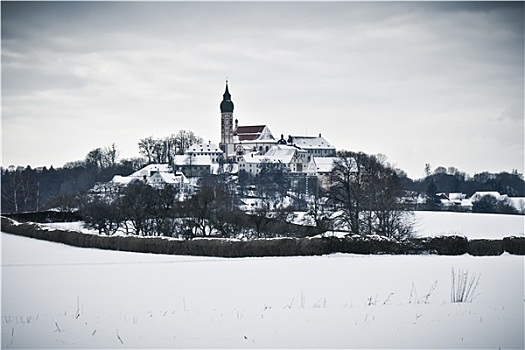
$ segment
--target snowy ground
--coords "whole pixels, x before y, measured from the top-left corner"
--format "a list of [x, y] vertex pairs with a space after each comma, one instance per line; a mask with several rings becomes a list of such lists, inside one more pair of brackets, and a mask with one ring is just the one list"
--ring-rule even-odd
[[511, 215], [470, 213], [440, 212], [415, 212], [416, 226], [419, 236], [426, 237], [445, 235], [455, 235], [464, 236], [470, 239], [499, 239], [509, 236], [524, 236], [525, 219], [525, 215]]
[[[505, 254], [499, 257], [443, 256], [363, 256], [338, 254], [318, 257], [258, 258], [230, 259], [141, 254], [77, 248], [2, 233], [2, 348], [442, 348], [524, 348], [524, 257]], [[450, 303], [452, 268], [465, 270], [481, 276], [473, 303]]]

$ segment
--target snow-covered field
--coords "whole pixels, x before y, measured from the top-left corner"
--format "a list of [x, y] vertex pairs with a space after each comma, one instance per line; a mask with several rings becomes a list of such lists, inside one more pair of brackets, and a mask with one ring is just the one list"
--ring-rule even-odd
[[[364, 256], [340, 254], [316, 257], [258, 258], [230, 259], [155, 255], [76, 248], [2, 233], [2, 348], [442, 348], [524, 348], [524, 257], [505, 254], [499, 257], [443, 256]], [[451, 303], [451, 273], [453, 267], [480, 276], [473, 303]]]
[[415, 212], [416, 228], [420, 236], [425, 237], [448, 235], [455, 235], [464, 236], [470, 239], [499, 239], [509, 236], [524, 236], [525, 226], [525, 215], [481, 214], [475, 213], [435, 212]]

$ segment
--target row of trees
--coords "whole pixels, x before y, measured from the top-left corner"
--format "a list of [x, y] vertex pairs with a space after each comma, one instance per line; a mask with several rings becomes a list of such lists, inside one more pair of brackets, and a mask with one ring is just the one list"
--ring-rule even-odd
[[426, 177], [416, 180], [412, 180], [406, 177], [402, 179], [404, 189], [421, 193], [427, 193], [431, 192], [436, 193], [464, 193], [469, 197], [478, 191], [496, 191], [502, 194], [506, 194], [511, 197], [525, 197], [525, 182], [522, 175], [516, 171], [495, 173], [485, 172], [478, 173], [471, 176], [453, 167], [446, 168], [442, 166], [438, 166], [432, 172], [430, 164], [427, 164], [425, 168]]
[[33, 212], [55, 207], [66, 197], [72, 197], [88, 191], [97, 183], [110, 181], [115, 174], [128, 175], [145, 165], [145, 161], [139, 158], [116, 160], [118, 152], [115, 146], [103, 148], [98, 148], [89, 152], [84, 160], [67, 163], [62, 168], [44, 167], [35, 170], [29, 166], [25, 167], [11, 167], [1, 169], [1, 208], [3, 213]]

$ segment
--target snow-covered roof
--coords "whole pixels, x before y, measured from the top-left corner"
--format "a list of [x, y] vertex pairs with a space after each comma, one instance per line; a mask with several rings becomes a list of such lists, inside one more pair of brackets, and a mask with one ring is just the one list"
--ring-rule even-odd
[[163, 164], [153, 163], [155, 164], [150, 164], [128, 176], [115, 175], [110, 182], [116, 184], [122, 185], [126, 185], [135, 180], [142, 180], [146, 177], [149, 177], [156, 173], [168, 173], [172, 171], [169, 164]]
[[171, 184], [186, 184], [190, 183], [183, 173], [178, 172], [174, 173], [168, 164], [150, 164], [128, 176], [115, 175], [110, 182], [117, 185], [127, 185], [135, 180], [146, 180], [151, 185], [162, 183]]
[[251, 153], [253, 154], [246, 155], [242, 155], [240, 159], [242, 162], [250, 164], [268, 163], [275, 163], [280, 162], [274, 158], [270, 158], [264, 155], [258, 155]]
[[331, 172], [334, 166], [335, 161], [339, 158], [335, 157], [313, 157], [313, 159], [312, 160], [316, 167], [316, 171], [319, 173], [327, 173]]
[[470, 199], [472, 202], [479, 201], [482, 197], [487, 196], [491, 196], [497, 199], [498, 200], [504, 200], [508, 198], [508, 196], [506, 195], [501, 195], [499, 192], [495, 191], [477, 191], [479, 192], [475, 192], [470, 198]]
[[318, 136], [289, 136], [288, 141], [289, 144], [293, 144], [304, 149], [335, 149], [335, 147], [330, 144], [325, 138], [320, 135]]
[[160, 164], [156, 163], [154, 164], [150, 164], [139, 170], [130, 175], [132, 177], [137, 177], [150, 176], [152, 172], [170, 172], [171, 170], [169, 164]]
[[[271, 147], [268, 151], [264, 156], [270, 159], [275, 160], [279, 160], [283, 163], [289, 164], [292, 160], [295, 154], [299, 151], [296, 147], [278, 144]], [[303, 152], [305, 151], [300, 150]]]
[[441, 204], [448, 207], [455, 206], [460, 206], [466, 208], [470, 208], [472, 207], [472, 203], [470, 199], [463, 198], [459, 199], [458, 198], [454, 199], [450, 199], [444, 198], [440, 200]]
[[270, 163], [275, 163], [290, 164], [293, 158], [297, 152], [303, 151], [291, 146], [283, 145], [275, 145], [270, 148], [266, 154], [262, 155], [258, 155], [254, 153], [241, 156], [241, 161], [249, 164]]
[[110, 182], [111, 183], [119, 185], [126, 185], [133, 181], [134, 180], [139, 180], [143, 178], [144, 177], [130, 176], [132, 175], [128, 176], [115, 175]]
[[223, 152], [216, 144], [212, 143], [204, 144], [206, 143], [202, 143], [198, 144], [194, 144], [189, 147], [186, 152], [187, 153], [205, 153], [203, 152], [210, 153], [223, 153]]
[[448, 196], [449, 199], [452, 200], [461, 200], [466, 199], [467, 195], [463, 193], [449, 193]]

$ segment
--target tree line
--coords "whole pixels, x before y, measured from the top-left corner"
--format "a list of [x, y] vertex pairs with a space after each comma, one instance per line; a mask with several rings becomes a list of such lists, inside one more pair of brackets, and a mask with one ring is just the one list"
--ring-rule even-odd
[[479, 191], [496, 191], [502, 194], [506, 194], [510, 197], [525, 197], [525, 183], [522, 174], [515, 170], [508, 172], [507, 171], [496, 173], [485, 172], [477, 173], [471, 176], [454, 167], [448, 167], [438, 166], [432, 171], [428, 163], [425, 168], [425, 177], [421, 179], [413, 180], [406, 178], [403, 185], [406, 190], [412, 190], [421, 193], [427, 193], [430, 186], [434, 189], [431, 191], [446, 193], [464, 193], [469, 197]]
[[202, 142], [202, 138], [196, 135], [191, 131], [181, 130], [171, 136], [160, 138], [147, 137], [139, 140], [138, 144], [140, 157], [120, 159], [120, 153], [115, 144], [108, 146], [96, 148], [88, 152], [84, 159], [66, 163], [63, 167], [44, 167], [35, 169], [30, 166], [10, 166], [1, 168], [1, 213], [9, 213], [32, 212], [58, 207], [63, 208], [74, 205], [74, 198], [92, 189], [96, 183], [108, 182], [116, 175], [127, 176], [150, 163], [169, 163], [169, 154], [182, 154], [193, 143]]
[[[423, 195], [427, 198], [427, 202], [417, 208], [423, 210], [466, 210], [462, 208], [446, 207], [442, 206], [438, 194], [443, 193], [447, 194], [452, 193], [464, 193], [468, 199], [476, 192], [495, 192], [512, 197], [525, 197], [525, 182], [522, 174], [517, 171], [493, 173], [487, 172], [483, 172], [472, 175], [467, 174], [454, 167], [448, 167], [438, 166], [433, 171], [428, 163], [425, 167], [425, 177], [417, 180], [413, 180], [406, 177], [402, 178], [403, 186], [404, 189], [416, 195]], [[499, 200], [491, 196], [485, 196], [479, 201], [473, 203], [472, 211], [480, 213], [524, 214], [525, 208], [516, 208], [507, 201]]]

